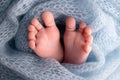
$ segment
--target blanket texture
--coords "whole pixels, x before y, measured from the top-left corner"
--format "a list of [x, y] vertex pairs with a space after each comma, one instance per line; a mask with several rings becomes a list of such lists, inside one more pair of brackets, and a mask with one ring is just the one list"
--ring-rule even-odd
[[[120, 80], [120, 26], [120, 0], [0, 0], [0, 80]], [[61, 34], [61, 38], [63, 37], [65, 25], [65, 20], [67, 16], [72, 16], [76, 18], [77, 24], [81, 21], [85, 21], [92, 29], [92, 34], [94, 38], [93, 45], [92, 43], [92, 48], [93, 48], [86, 62], [82, 64], [78, 65], [65, 63], [60, 63], [53, 59], [49, 58], [44, 59], [37, 56], [33, 52], [28, 46], [28, 41], [27, 36], [28, 32], [27, 29], [30, 22], [32, 18], [36, 17], [37, 18], [42, 22], [40, 15], [41, 15], [43, 11], [50, 11], [54, 13], [55, 19], [56, 22]], [[77, 25], [76, 30], [78, 27]]]

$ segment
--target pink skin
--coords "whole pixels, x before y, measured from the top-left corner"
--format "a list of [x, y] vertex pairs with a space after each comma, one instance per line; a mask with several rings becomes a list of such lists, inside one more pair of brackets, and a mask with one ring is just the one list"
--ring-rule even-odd
[[[29, 43], [29, 47], [39, 56], [43, 58], [53, 58], [60, 62], [63, 62], [61, 61], [68, 63], [76, 64], [80, 64], [84, 62], [87, 58], [91, 50], [91, 48], [90, 46], [92, 42], [93, 37], [92, 37], [91, 33], [91, 29], [89, 27], [88, 28], [84, 22], [82, 22], [80, 23], [80, 27], [78, 31], [75, 31], [75, 25], [76, 23], [74, 18], [70, 17], [66, 20], [66, 30], [64, 36], [64, 40], [65, 50], [64, 52], [61, 44], [60, 41], [60, 34], [58, 29], [55, 23], [53, 15], [51, 12], [47, 12], [47, 11], [42, 14], [42, 18], [45, 24], [45, 27], [42, 26], [40, 22], [36, 18], [32, 19], [31, 23], [28, 28], [29, 33], [28, 35]], [[63, 58], [64, 56], [64, 60]]]
[[90, 27], [86, 26], [87, 25], [83, 22], [80, 23], [78, 31], [75, 31], [76, 27], [75, 24], [76, 26], [76, 22], [74, 18], [70, 17], [66, 20], [66, 30], [64, 36], [65, 51], [64, 58], [64, 62], [69, 63], [77, 64], [81, 64], [81, 63], [85, 62], [91, 50], [91, 47], [90, 46], [92, 42], [93, 38], [91, 34], [91, 30]]

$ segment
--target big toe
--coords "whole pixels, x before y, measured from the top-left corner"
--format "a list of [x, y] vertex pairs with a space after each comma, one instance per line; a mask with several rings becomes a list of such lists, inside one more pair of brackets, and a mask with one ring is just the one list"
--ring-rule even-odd
[[66, 20], [66, 31], [75, 31], [76, 27], [74, 26], [76, 26], [76, 22], [74, 18], [72, 17], [68, 17]]
[[47, 28], [48, 27], [55, 27], [56, 26], [53, 14], [51, 12], [47, 11], [45, 11], [44, 13], [43, 11], [42, 18]]

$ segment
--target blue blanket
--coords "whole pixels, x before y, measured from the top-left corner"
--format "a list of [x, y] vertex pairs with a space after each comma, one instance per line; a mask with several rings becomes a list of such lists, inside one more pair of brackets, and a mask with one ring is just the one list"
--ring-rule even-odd
[[[119, 80], [120, 78], [120, 45], [120, 0], [0, 0], [0, 80]], [[85, 21], [92, 29], [92, 34], [94, 38], [94, 40], [92, 46], [92, 50], [86, 62], [82, 64], [78, 65], [65, 63], [60, 64], [60, 63], [53, 59], [49, 58], [44, 59], [37, 56], [33, 52], [28, 46], [27, 34], [28, 34], [27, 28], [32, 18], [37, 18], [42, 22], [41, 18], [40, 16], [42, 12], [47, 10], [53, 12], [55, 19], [57, 25], [59, 29], [61, 34], [61, 38], [63, 37], [65, 25], [65, 20], [67, 16], [73, 16], [77, 20], [77, 24], [81, 21]]]

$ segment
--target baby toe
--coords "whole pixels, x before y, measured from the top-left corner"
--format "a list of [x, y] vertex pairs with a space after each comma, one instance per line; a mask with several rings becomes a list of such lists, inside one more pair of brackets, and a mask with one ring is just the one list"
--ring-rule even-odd
[[83, 47], [83, 48], [86, 53], [91, 53], [89, 52], [93, 49], [88, 45], [90, 44], [85, 44]]

